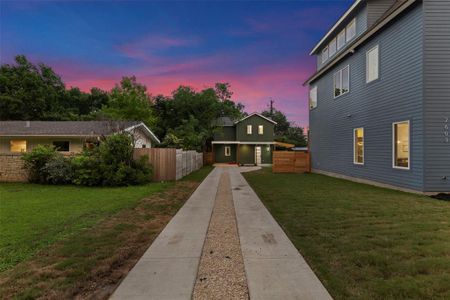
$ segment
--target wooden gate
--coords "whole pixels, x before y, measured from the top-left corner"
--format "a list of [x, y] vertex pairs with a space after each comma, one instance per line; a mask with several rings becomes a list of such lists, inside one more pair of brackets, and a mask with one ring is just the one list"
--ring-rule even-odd
[[301, 173], [310, 172], [310, 161], [309, 152], [282, 151], [273, 151], [273, 165], [272, 167], [273, 173]]

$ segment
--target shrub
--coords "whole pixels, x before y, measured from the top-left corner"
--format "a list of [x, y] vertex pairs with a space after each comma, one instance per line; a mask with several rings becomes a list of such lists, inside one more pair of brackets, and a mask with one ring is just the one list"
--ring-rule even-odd
[[139, 184], [145, 183], [151, 181], [152, 170], [146, 157], [142, 157], [138, 160], [133, 160], [133, 138], [128, 134], [119, 134], [107, 137], [101, 142], [99, 146], [91, 150], [84, 151], [83, 153], [72, 160], [72, 164], [74, 171], [74, 176], [73, 183], [81, 185], [88, 185], [119, 186]]
[[25, 162], [25, 168], [27, 168], [29, 172], [29, 181], [36, 183], [47, 183], [49, 174], [47, 172], [44, 168], [45, 165], [59, 154], [53, 147], [45, 145], [39, 145], [34, 148], [31, 152], [23, 154], [22, 158]]
[[73, 175], [73, 171], [71, 162], [70, 158], [67, 158], [62, 155], [58, 153], [58, 154], [49, 160], [41, 169], [41, 173], [45, 173], [47, 177], [46, 179], [46, 183], [57, 184], [64, 184], [71, 183]]

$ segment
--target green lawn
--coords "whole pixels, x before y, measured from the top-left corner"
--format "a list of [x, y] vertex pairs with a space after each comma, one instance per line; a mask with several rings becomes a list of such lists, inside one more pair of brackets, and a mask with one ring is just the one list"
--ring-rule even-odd
[[316, 174], [272, 174], [270, 167], [258, 171], [243, 174], [250, 184], [325, 285], [335, 299], [450, 299], [450, 202], [439, 201], [428, 197], [395, 191], [352, 182]]
[[1, 222], [0, 231], [0, 271], [7, 269], [26, 259], [44, 247], [91, 226], [103, 218], [113, 214], [122, 209], [133, 205], [144, 196], [163, 190], [170, 184], [153, 183], [148, 185], [116, 188], [81, 187], [71, 186], [59, 186], [13, 183], [15, 184], [0, 184], [0, 218]]
[[[147, 185], [113, 188], [94, 187], [60, 186], [14, 183], [1, 183], [0, 189], [0, 272], [10, 268], [31, 256], [43, 248], [70, 235], [76, 234], [81, 230], [92, 227], [97, 222], [122, 210], [133, 206], [144, 197], [164, 190], [173, 185], [173, 183], [152, 183]], [[211, 168], [206, 167], [187, 176], [183, 180], [201, 181], [209, 172]]]

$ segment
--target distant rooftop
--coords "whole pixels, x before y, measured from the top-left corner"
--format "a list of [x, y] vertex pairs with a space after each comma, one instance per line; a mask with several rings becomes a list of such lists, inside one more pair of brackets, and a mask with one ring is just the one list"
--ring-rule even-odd
[[139, 121], [0, 121], [0, 136], [15, 136], [13, 135], [22, 136], [59, 136], [57, 135], [66, 136], [98, 136], [107, 135], [124, 130], [138, 124], [143, 123]]

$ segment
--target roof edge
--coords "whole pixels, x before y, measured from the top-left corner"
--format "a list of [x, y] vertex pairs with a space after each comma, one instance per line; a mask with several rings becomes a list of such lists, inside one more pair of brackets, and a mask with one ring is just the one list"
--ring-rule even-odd
[[273, 121], [273, 120], [266, 117], [258, 113], [253, 113], [235, 122], [235, 124], [236, 124], [246, 119], [255, 115], [256, 115], [262, 118], [267, 120], [268, 121], [274, 123], [272, 124], [277, 124], [277, 122]]
[[347, 9], [347, 10], [335, 24], [322, 38], [314, 47], [308, 55], [312, 55], [323, 45], [324, 41], [328, 39], [328, 38], [331, 34], [352, 12], [356, 10], [359, 5], [360, 4], [361, 4], [363, 0], [356, 0], [352, 5], [351, 7]]
[[347, 46], [347, 48], [338, 55], [324, 67], [316, 72], [303, 83], [303, 87], [309, 84], [321, 76], [335, 65], [342, 59], [350, 53], [354, 52], [356, 48], [362, 44], [380, 30], [387, 24], [393, 20], [408, 8], [419, 0], [407, 0], [391, 13], [382, 20], [375, 26], [368, 30], [360, 36], [352, 43]]

